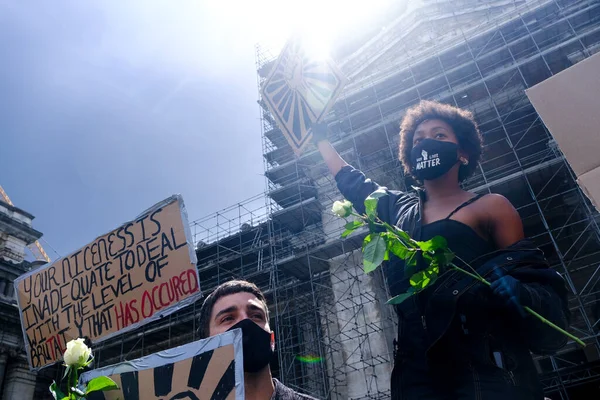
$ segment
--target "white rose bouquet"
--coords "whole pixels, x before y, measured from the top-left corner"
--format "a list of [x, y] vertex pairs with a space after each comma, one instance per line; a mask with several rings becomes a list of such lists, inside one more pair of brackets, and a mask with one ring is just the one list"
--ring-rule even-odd
[[67, 367], [63, 376], [63, 381], [67, 376], [67, 394], [63, 393], [56, 382], [53, 382], [49, 389], [55, 400], [84, 400], [89, 393], [99, 391], [105, 391], [118, 389], [118, 385], [111, 379], [103, 376], [97, 377], [88, 382], [86, 388], [78, 387], [79, 371], [87, 366], [93, 361], [93, 357], [91, 349], [87, 346], [82, 338], [78, 338], [68, 342], [66, 351], [63, 356], [64, 364]]

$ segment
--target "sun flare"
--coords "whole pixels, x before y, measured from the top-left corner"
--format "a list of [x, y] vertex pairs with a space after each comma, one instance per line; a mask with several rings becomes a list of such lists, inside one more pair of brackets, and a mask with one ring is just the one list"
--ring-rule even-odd
[[258, 0], [250, 2], [213, 2], [210, 7], [217, 8], [218, 14], [230, 20], [237, 29], [239, 35], [249, 35], [257, 42], [276, 53], [281, 49], [289, 37], [294, 34], [301, 35], [308, 49], [318, 57], [327, 55], [332, 42], [342, 39], [344, 34], [361, 28], [361, 23], [365, 20], [374, 16], [394, 1], [390, 0], [306, 0], [302, 1], [280, 0]]

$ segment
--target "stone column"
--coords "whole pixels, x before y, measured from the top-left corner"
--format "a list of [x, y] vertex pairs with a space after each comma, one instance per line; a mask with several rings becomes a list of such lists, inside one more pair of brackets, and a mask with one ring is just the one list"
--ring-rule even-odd
[[2, 395], [2, 400], [35, 400], [33, 399], [36, 383], [36, 373], [30, 371], [27, 361], [22, 358], [17, 358], [7, 365], [4, 383], [4, 389]]
[[6, 365], [8, 357], [7, 353], [1, 350], [0, 351], [0, 394], [1, 396], [3, 383], [6, 367]]
[[385, 392], [389, 390], [392, 365], [392, 354], [393, 324], [385, 307], [385, 295], [379, 281], [374, 277], [378, 274], [367, 275], [363, 271], [361, 249], [351, 252], [330, 260], [330, 268], [332, 288], [335, 301], [335, 311], [339, 326], [339, 346], [344, 359], [345, 376], [337, 376], [337, 380], [345, 380], [346, 398], [383, 398]]

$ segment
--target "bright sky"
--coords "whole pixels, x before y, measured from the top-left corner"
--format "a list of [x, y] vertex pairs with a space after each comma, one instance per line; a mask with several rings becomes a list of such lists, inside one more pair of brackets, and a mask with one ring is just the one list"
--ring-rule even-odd
[[[362, 18], [391, 0], [350, 1], [332, 0], [240, 0], [236, 1], [214, 0], [106, 0], [25, 2], [18, 0], [0, 0], [0, 142], [0, 183], [17, 206], [35, 215], [34, 226], [61, 255], [67, 254], [136, 215], [149, 206], [174, 193], [183, 194], [191, 221], [264, 191], [264, 183], [254, 46], [258, 41], [278, 50], [295, 28], [320, 39], [339, 39], [341, 32], [355, 29]], [[46, 246], [53, 260], [58, 256]]]

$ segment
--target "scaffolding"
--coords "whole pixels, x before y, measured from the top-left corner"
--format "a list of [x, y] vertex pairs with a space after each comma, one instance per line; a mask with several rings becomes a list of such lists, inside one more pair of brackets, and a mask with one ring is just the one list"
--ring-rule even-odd
[[[330, 140], [345, 160], [382, 185], [403, 191], [415, 184], [403, 172], [397, 156], [399, 123], [406, 109], [424, 99], [434, 99], [473, 111], [485, 139], [485, 154], [475, 174], [464, 183], [465, 188], [477, 193], [495, 192], [505, 195], [519, 211], [527, 236], [543, 249], [552, 266], [564, 277], [570, 290], [569, 306], [573, 314], [571, 331], [589, 344], [584, 352], [571, 342], [558, 355], [534, 359], [547, 395], [555, 399], [578, 399], [578, 390], [600, 379], [600, 218], [576, 183], [573, 173], [523, 91], [600, 50], [600, 4], [593, 0], [459, 0], [420, 0], [398, 8], [397, 13], [381, 32], [338, 51], [336, 60], [351, 81], [326, 118], [331, 133]], [[206, 293], [233, 277], [254, 281], [267, 295], [277, 340], [277, 357], [271, 364], [274, 375], [290, 387], [322, 399], [389, 399], [389, 379], [393, 362], [393, 340], [396, 334], [396, 320], [391, 308], [384, 304], [389, 295], [381, 271], [366, 276], [362, 270], [360, 248], [367, 231], [360, 231], [342, 240], [343, 221], [329, 213], [333, 202], [342, 198], [316, 149], [310, 148], [297, 159], [260, 98], [266, 192], [192, 223], [202, 289]], [[138, 357], [198, 339], [197, 327], [200, 301], [172, 315], [96, 346], [96, 367]], [[276, 57], [261, 46], [256, 46], [258, 86], [265, 80]]]
[[[477, 193], [500, 192], [513, 203], [521, 215], [527, 236], [544, 250], [552, 266], [564, 276], [571, 293], [569, 305], [573, 314], [572, 331], [589, 343], [585, 353], [571, 342], [558, 356], [535, 358], [547, 394], [565, 399], [577, 392], [575, 386], [600, 379], [598, 340], [600, 308], [600, 239], [599, 218], [577, 185], [570, 168], [523, 91], [600, 50], [600, 5], [594, 1], [432, 1], [415, 2], [400, 10], [396, 20], [367, 42], [358, 45], [337, 61], [351, 81], [327, 118], [333, 145], [345, 159], [384, 186], [404, 190], [415, 183], [403, 174], [398, 158], [398, 123], [406, 109], [424, 99], [434, 99], [473, 111], [485, 139], [485, 155], [476, 173], [463, 186]], [[380, 304], [386, 293], [381, 276], [366, 278], [360, 269], [360, 236], [344, 241], [337, 240], [341, 226], [325, 213], [313, 223], [301, 212], [316, 202], [326, 211], [340, 196], [315, 148], [296, 159], [266, 108], [261, 101], [269, 210], [294, 213], [307, 227], [294, 238], [323, 242], [295, 251], [294, 271], [279, 265], [278, 274], [296, 275], [302, 298], [289, 286], [278, 290], [280, 303], [293, 299], [295, 313], [289, 317], [290, 332], [304, 329], [293, 317], [312, 327], [309, 335], [291, 339], [289, 355], [312, 351], [324, 360], [321, 369], [308, 368], [289, 358], [280, 359], [282, 380], [319, 397], [336, 398], [384, 398], [389, 395], [387, 381], [391, 364], [391, 343], [394, 333], [394, 316]], [[274, 60], [257, 47], [259, 85], [266, 78]], [[312, 343], [314, 336], [322, 335], [318, 346]]]

